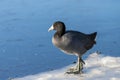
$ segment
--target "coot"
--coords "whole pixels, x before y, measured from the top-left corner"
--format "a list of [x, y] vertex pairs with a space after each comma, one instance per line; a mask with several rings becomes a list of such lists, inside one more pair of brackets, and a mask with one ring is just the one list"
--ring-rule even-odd
[[76, 67], [74, 68], [68, 69], [70, 70], [66, 72], [69, 73], [75, 73], [75, 74], [83, 72], [82, 71], [84, 62], [81, 57], [82, 57], [83, 54], [87, 51], [92, 48], [95, 43], [96, 45], [95, 37], [96, 39], [97, 32], [96, 32], [89, 34], [85, 34], [81, 32], [77, 31], [70, 30], [66, 31], [66, 28], [64, 23], [60, 21], [55, 22], [51, 27], [50, 27], [48, 31], [55, 30], [56, 30], [56, 32], [53, 37], [52, 39], [52, 43], [58, 48], [62, 51], [68, 54], [73, 54], [78, 56], [78, 63]]

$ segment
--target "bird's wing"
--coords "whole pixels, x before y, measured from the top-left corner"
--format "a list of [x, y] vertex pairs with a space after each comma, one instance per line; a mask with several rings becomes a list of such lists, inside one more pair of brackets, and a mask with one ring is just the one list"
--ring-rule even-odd
[[83, 46], [89, 42], [89, 40], [88, 36], [80, 32], [74, 31], [69, 31], [65, 33], [63, 37], [62, 37], [64, 41], [62, 42], [66, 42], [63, 44], [70, 45], [72, 44], [74, 46], [78, 46], [76, 47]]

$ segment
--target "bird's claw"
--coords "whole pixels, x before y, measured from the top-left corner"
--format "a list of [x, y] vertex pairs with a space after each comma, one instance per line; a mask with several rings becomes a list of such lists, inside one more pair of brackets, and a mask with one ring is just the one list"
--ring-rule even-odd
[[66, 73], [69, 74], [82, 74], [83, 73], [82, 70], [83, 69], [82, 67], [79, 71], [78, 66], [77, 64], [76, 68], [72, 68], [68, 69]]

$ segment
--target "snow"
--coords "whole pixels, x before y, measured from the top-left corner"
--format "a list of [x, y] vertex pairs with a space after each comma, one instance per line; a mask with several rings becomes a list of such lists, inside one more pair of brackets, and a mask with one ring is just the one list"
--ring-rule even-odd
[[76, 74], [65, 74], [65, 72], [69, 67], [74, 66], [76, 65], [74, 64], [75, 65], [70, 65], [61, 69], [56, 70], [42, 73], [34, 75], [31, 75], [20, 78], [12, 79], [15, 80], [120, 80], [120, 57], [102, 56], [104, 55], [102, 55], [97, 53], [94, 53], [90, 54], [88, 58], [85, 61], [86, 64], [85, 64], [83, 72], [84, 72], [84, 73], [80, 75], [81, 74], [74, 75]]
[[[54, 22], [59, 20], [64, 22], [66, 25], [67, 29], [80, 31], [84, 33], [87, 33], [98, 32], [97, 39], [96, 37], [97, 44], [83, 56], [83, 58], [86, 62], [85, 68], [84, 69], [85, 73], [83, 74], [91, 74], [90, 76], [94, 78], [95, 76], [94, 77], [95, 72], [100, 75], [104, 77], [103, 73], [105, 69], [105, 72], [106, 78], [110, 77], [110, 79], [114, 80], [119, 78], [120, 77], [116, 75], [120, 73], [117, 66], [120, 66], [118, 65], [120, 54], [120, 34], [119, 36], [120, 30], [120, 0], [0, 0], [0, 80], [7, 80], [11, 79], [22, 78], [22, 76], [24, 80], [24, 76], [30, 78], [29, 75], [31, 75], [31, 79], [33, 79], [33, 75], [36, 79], [39, 79], [39, 75], [42, 79], [50, 78], [48, 79], [53, 78], [54, 75], [56, 79], [57, 78], [66, 78], [66, 76], [70, 79], [76, 78], [79, 76], [74, 76], [64, 75], [64, 73], [67, 69], [67, 68], [73, 66], [69, 64], [71, 64], [76, 61], [76, 56], [70, 56], [63, 53], [52, 45], [51, 41], [52, 35], [53, 37], [54, 32], [52, 32], [48, 33], [48, 29], [53, 23]], [[99, 51], [103, 54], [101, 56], [97, 56], [97, 60], [96, 62], [96, 58], [92, 60], [94, 63], [89, 62], [88, 55], [90, 58], [89, 54], [95, 52], [95, 51]], [[109, 74], [107, 73], [111, 73], [111, 69], [115, 75]], [[57, 77], [56, 73], [59, 74], [60, 77]], [[114, 70], [113, 67], [117, 67]], [[55, 71], [50, 71], [53, 70]], [[85, 77], [80, 77], [83, 78]]]

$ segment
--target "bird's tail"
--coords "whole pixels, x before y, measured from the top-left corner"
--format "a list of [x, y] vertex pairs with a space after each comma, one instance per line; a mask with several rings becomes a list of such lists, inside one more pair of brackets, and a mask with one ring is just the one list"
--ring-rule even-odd
[[95, 33], [90, 34], [90, 38], [93, 40], [95, 40], [97, 33], [98, 32], [93, 32]]
[[97, 32], [93, 32], [95, 33], [92, 33], [89, 35], [91, 39], [92, 40], [93, 40], [96, 45], [95, 37], [96, 39]]

